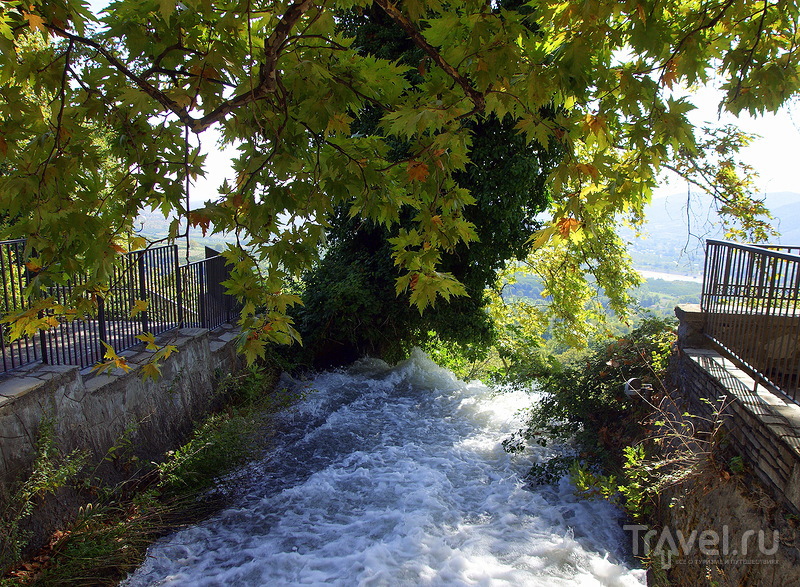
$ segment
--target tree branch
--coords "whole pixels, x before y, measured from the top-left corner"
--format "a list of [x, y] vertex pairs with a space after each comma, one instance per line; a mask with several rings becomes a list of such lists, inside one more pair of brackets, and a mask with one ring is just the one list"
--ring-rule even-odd
[[110, 51], [97, 41], [71, 33], [62, 28], [50, 23], [44, 25], [52, 32], [71, 41], [93, 48], [108, 61], [110, 65], [119, 71], [142, 91], [162, 105], [166, 109], [176, 115], [182, 123], [195, 133], [202, 132], [215, 123], [222, 120], [238, 108], [259, 100], [276, 90], [277, 86], [277, 63], [281, 49], [295, 24], [312, 5], [312, 0], [298, 0], [289, 6], [265, 44], [264, 57], [259, 73], [259, 83], [251, 90], [223, 102], [208, 114], [199, 118], [192, 117], [190, 112], [145, 79], [143, 75], [138, 75]]
[[383, 9], [389, 17], [393, 20], [407, 33], [414, 43], [424, 51], [442, 70], [461, 86], [464, 91], [474, 104], [473, 112], [482, 112], [485, 107], [485, 100], [484, 95], [473, 87], [469, 80], [448, 63], [444, 59], [436, 48], [432, 46], [416, 28], [412, 22], [392, 3], [388, 0], [375, 0], [375, 3]]

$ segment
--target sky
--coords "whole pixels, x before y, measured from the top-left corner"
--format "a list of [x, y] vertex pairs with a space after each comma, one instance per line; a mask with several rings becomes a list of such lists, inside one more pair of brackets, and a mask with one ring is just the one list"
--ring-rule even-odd
[[[762, 194], [777, 192], [800, 192], [800, 183], [798, 157], [800, 150], [800, 103], [791, 104], [775, 114], [768, 114], [755, 118], [743, 114], [738, 118], [726, 113], [721, 118], [716, 114], [720, 95], [716, 90], [704, 89], [691, 95], [691, 100], [698, 108], [688, 114], [691, 121], [697, 125], [708, 123], [719, 126], [729, 123], [735, 124], [748, 133], [759, 135], [742, 153], [742, 159], [755, 168], [759, 175], [757, 186], [758, 192]], [[677, 192], [686, 193], [686, 183], [674, 177], [665, 177], [656, 193], [654, 198], [662, 198]]]

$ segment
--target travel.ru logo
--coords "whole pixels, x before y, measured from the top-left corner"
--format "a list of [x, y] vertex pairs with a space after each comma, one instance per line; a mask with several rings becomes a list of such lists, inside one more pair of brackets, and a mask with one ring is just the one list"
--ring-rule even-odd
[[723, 525], [721, 533], [713, 529], [693, 530], [687, 535], [682, 531], [664, 527], [660, 532], [643, 525], [624, 525], [623, 529], [631, 532], [633, 555], [638, 556], [660, 557], [662, 569], [670, 569], [673, 565], [702, 564], [777, 564], [777, 560], [769, 557], [775, 554], [779, 547], [779, 530], [772, 530], [771, 541], [764, 530], [746, 530], [738, 536], [730, 532], [728, 525]]

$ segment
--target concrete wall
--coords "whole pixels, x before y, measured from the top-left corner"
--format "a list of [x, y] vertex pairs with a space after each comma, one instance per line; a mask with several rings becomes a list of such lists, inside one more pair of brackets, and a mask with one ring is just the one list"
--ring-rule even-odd
[[733, 363], [711, 348], [702, 334], [703, 316], [698, 306], [684, 305], [675, 309], [680, 322], [678, 344], [679, 350], [672, 374], [680, 386], [681, 394], [693, 414], [711, 418], [716, 410], [721, 410], [730, 441], [752, 471], [772, 493], [775, 499], [800, 515], [800, 406], [789, 400], [785, 400], [761, 386]]
[[[181, 442], [194, 423], [205, 415], [214, 404], [217, 385], [221, 378], [241, 366], [235, 350], [236, 331], [227, 326], [211, 332], [204, 329], [184, 329], [167, 333], [156, 340], [161, 344], [174, 344], [179, 351], [162, 363], [162, 377], [155, 381], [143, 381], [140, 366], [147, 361], [152, 352], [135, 348], [123, 353], [133, 369], [126, 373], [119, 369], [110, 374], [92, 374], [91, 370], [70, 366], [31, 365], [5, 376], [0, 384], [0, 498], [24, 475], [30, 471], [35, 455], [35, 447], [43, 420], [52, 422], [58, 447], [65, 453], [77, 449], [89, 451], [92, 462], [101, 466], [91, 469], [105, 481], [114, 483], [129, 477], [134, 473], [128, 468], [115, 467], [113, 460], [104, 460], [110, 448], [119, 445], [123, 436], [130, 439], [130, 451], [145, 463], [158, 459]], [[43, 534], [58, 520], [48, 519], [37, 525], [37, 534]], [[69, 516], [70, 502], [67, 507], [51, 508], [54, 512], [61, 510], [60, 516]], [[72, 495], [67, 501], [79, 504], [80, 498]]]

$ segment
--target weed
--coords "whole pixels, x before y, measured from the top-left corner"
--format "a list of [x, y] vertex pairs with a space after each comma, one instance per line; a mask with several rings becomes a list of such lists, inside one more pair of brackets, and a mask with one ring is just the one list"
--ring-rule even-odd
[[0, 513], [0, 570], [4, 571], [20, 559], [22, 551], [27, 545], [31, 533], [24, 528], [24, 522], [30, 517], [38, 503], [48, 495], [52, 495], [72, 481], [87, 462], [87, 453], [77, 450], [63, 456], [55, 443], [54, 423], [48, 419], [43, 419], [40, 425], [35, 458], [31, 472], [25, 479], [18, 482], [15, 489], [2, 497], [2, 509]]
[[[255, 436], [266, 439], [274, 428], [270, 424], [270, 417], [292, 405], [300, 397], [284, 390], [270, 391], [276, 374], [252, 368], [240, 375], [226, 379], [223, 394], [229, 403], [200, 423], [185, 444], [168, 454], [163, 462], [153, 465], [143, 476], [111, 487], [91, 487], [98, 501], [83, 507], [70, 527], [53, 535], [51, 542], [38, 556], [12, 574], [14, 583], [0, 583], [0, 587], [7, 585], [113, 585], [140, 564], [148, 546], [154, 539], [180, 524], [197, 521], [219, 506], [219, 502], [198, 499], [216, 480], [253, 454]], [[116, 462], [129, 456], [131, 428], [122, 437], [115, 448], [106, 454], [105, 459]], [[74, 467], [59, 474], [58, 480], [69, 478], [68, 472], [77, 471], [84, 464], [76, 462]], [[90, 484], [100, 484], [99, 480], [93, 479]]]

